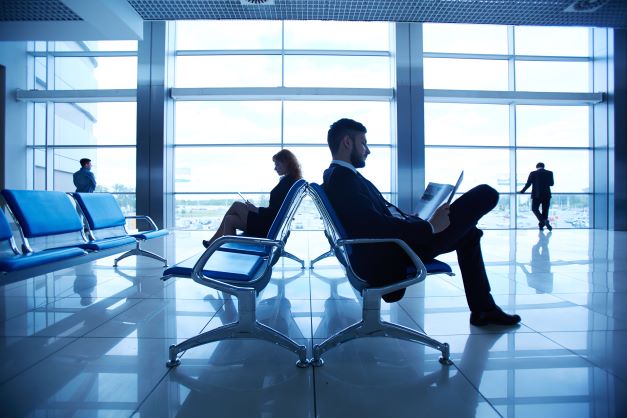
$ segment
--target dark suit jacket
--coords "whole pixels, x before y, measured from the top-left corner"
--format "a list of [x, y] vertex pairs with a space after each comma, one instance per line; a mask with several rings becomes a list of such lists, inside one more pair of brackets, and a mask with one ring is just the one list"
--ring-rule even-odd
[[81, 169], [73, 174], [73, 182], [76, 187], [76, 192], [89, 193], [94, 192], [96, 186], [96, 182], [94, 174], [88, 169], [82, 167]]
[[270, 192], [269, 207], [259, 207], [258, 213], [250, 212], [247, 219], [246, 232], [247, 235], [258, 237], [265, 237], [267, 234], [283, 202], [292, 185], [297, 181], [297, 179], [288, 175], [284, 175], [277, 185]]
[[[389, 209], [389, 204], [381, 195], [374, 185], [362, 176], [345, 167], [333, 164], [325, 171], [323, 188], [332, 206], [350, 238], [398, 238], [406, 242], [423, 260], [431, 258], [429, 248], [433, 238], [431, 224], [415, 216], [395, 217]], [[402, 250], [394, 244], [369, 245], [365, 246], [355, 246], [352, 250], [350, 258], [356, 273], [371, 283], [377, 285], [392, 283], [406, 277], [411, 262]]]
[[531, 196], [534, 199], [545, 199], [551, 197], [551, 191], [550, 187], [554, 185], [554, 181], [553, 174], [551, 171], [543, 169], [539, 169], [530, 173], [527, 182], [524, 187], [521, 191], [521, 193], [527, 190], [531, 185], [532, 189]]

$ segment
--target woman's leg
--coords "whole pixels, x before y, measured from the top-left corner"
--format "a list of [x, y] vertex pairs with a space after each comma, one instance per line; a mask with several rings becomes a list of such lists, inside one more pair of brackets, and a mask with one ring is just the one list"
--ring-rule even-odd
[[248, 208], [246, 204], [238, 201], [233, 203], [226, 213], [221, 223], [217, 229], [213, 237], [208, 241], [203, 240], [203, 246], [207, 247], [218, 238], [224, 235], [234, 235], [237, 229], [244, 230], [245, 231], [248, 213]]

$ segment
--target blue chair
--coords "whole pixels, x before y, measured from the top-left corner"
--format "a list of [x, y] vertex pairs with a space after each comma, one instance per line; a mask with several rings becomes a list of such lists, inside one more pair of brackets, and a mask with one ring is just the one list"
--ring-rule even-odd
[[[237, 299], [237, 320], [193, 337], [169, 348], [169, 359], [166, 365], [171, 368], [181, 363], [177, 357], [179, 353], [198, 346], [227, 339], [261, 339], [280, 346], [296, 354], [299, 358], [296, 364], [300, 367], [308, 367], [307, 350], [305, 346], [298, 344], [287, 336], [257, 320], [257, 310], [256, 297], [269, 283], [272, 273], [272, 260], [278, 257], [283, 247], [283, 241], [239, 236], [223, 236], [214, 241], [199, 258], [193, 257], [168, 269], [172, 276], [191, 277], [197, 283], [212, 288]], [[259, 255], [229, 251], [219, 251], [218, 248], [225, 243], [268, 247], [268, 255]]]
[[[108, 193], [72, 193], [88, 225], [90, 237], [89, 249], [101, 249], [111, 245], [116, 245], [121, 241], [134, 244], [135, 248], [124, 253], [114, 260], [114, 267], [117, 267], [119, 260], [135, 255], [148, 257], [163, 262], [167, 267], [167, 260], [161, 256], [145, 250], [140, 247], [141, 242], [148, 240], [165, 236], [169, 233], [166, 229], [159, 229], [150, 217], [142, 215], [124, 216], [120, 207], [114, 196]], [[143, 220], [150, 224], [151, 229], [130, 234], [126, 231], [126, 223], [128, 219]]]
[[[334, 254], [344, 267], [349, 281], [352, 287], [361, 294], [363, 300], [362, 319], [338, 332], [321, 343], [314, 346], [312, 364], [319, 367], [324, 363], [321, 357], [323, 353], [340, 344], [357, 338], [378, 336], [389, 337], [416, 342], [438, 350], [443, 354], [439, 360], [443, 365], [451, 364], [449, 344], [438, 341], [429, 337], [423, 333], [406, 327], [381, 320], [381, 300], [383, 295], [397, 291], [422, 281], [426, 278], [427, 270], [421, 260], [405, 242], [394, 238], [372, 239], [349, 239], [341, 223], [321, 186], [313, 182], [309, 187], [309, 192], [322, 217], [326, 232]], [[415, 271], [406, 279], [393, 284], [382, 286], [373, 286], [357, 275], [352, 267], [350, 259], [351, 248], [356, 245], [367, 245], [389, 243], [398, 245], [407, 255], [414, 265]]]
[[174, 277], [192, 278], [197, 283], [217, 290], [229, 297], [234, 296], [237, 300], [237, 311], [238, 317], [236, 321], [198, 335], [169, 348], [168, 368], [179, 365], [178, 353], [202, 345], [227, 339], [261, 339], [280, 346], [298, 355], [297, 367], [309, 367], [306, 346], [298, 344], [286, 335], [258, 321], [256, 297], [268, 284], [271, 278], [273, 266], [281, 256], [285, 256], [284, 246], [290, 231], [291, 221], [300, 203], [306, 194], [306, 181], [300, 180], [291, 187], [273, 223], [267, 238], [257, 238], [238, 235], [228, 235], [218, 238], [202, 253], [166, 269], [162, 281]]
[[[272, 224], [266, 237], [269, 240], [279, 240], [283, 244], [280, 252], [272, 252], [268, 246], [250, 243], [253, 241], [245, 241], [241, 242], [228, 239], [221, 240], [222, 244], [215, 251], [232, 252], [246, 254], [256, 255], [264, 257], [272, 255], [271, 265], [274, 265], [280, 257], [286, 257], [300, 263], [302, 268], [304, 268], [304, 261], [288, 252], [284, 248], [286, 242], [290, 234], [290, 230], [291, 222], [300, 204], [307, 193], [307, 182], [301, 178], [293, 184], [285, 198]], [[191, 277], [192, 266], [202, 253], [200, 253], [176, 265], [170, 267], [163, 272], [162, 280], [167, 280], [172, 277]], [[245, 235], [237, 235], [241, 237], [245, 237]]]
[[55, 269], [60, 268], [58, 263], [62, 261], [86, 255], [86, 251], [76, 247], [50, 249], [37, 252], [28, 252], [24, 254], [20, 253], [15, 242], [9, 223], [4, 214], [0, 214], [0, 280], [4, 285], [13, 280], [6, 280], [9, 278], [14, 279], [18, 274], [22, 277], [28, 277], [46, 273]]
[[[307, 195], [307, 182], [303, 179], [298, 179], [291, 187], [273, 221], [266, 237], [267, 239], [274, 240], [278, 238], [280, 231], [285, 233], [280, 239], [285, 243], [289, 237], [291, 229], [281, 230], [282, 223], [286, 217], [291, 221], [302, 200]], [[226, 243], [218, 250], [226, 251], [249, 252], [252, 254], [267, 254], [268, 250], [266, 247], [257, 247], [246, 244]], [[301, 264], [301, 268], [304, 268], [304, 260], [288, 252], [283, 249], [280, 256], [291, 259]]]
[[[5, 252], [3, 281], [11, 281], [43, 274], [128, 250], [129, 242], [125, 240], [113, 240], [102, 246], [95, 246], [87, 241], [84, 235], [83, 223], [72, 200], [66, 193], [54, 191], [16, 190], [6, 189], [0, 192], [15, 221], [21, 241], [22, 257], [12, 257]], [[4, 237], [8, 236], [5, 228]], [[18, 253], [14, 250], [14, 256]]]

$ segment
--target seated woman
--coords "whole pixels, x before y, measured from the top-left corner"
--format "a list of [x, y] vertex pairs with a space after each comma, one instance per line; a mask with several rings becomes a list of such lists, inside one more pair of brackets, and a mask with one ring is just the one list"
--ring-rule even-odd
[[266, 236], [291, 186], [302, 177], [300, 165], [294, 154], [287, 149], [283, 149], [276, 154], [272, 158], [275, 165], [274, 169], [281, 178], [278, 184], [270, 193], [269, 207], [257, 207], [248, 201], [244, 202], [234, 202], [226, 213], [221, 223], [213, 237], [209, 240], [203, 240], [203, 246], [206, 248], [216, 239], [224, 235], [234, 235], [237, 230], [242, 230], [247, 236], [262, 237]]

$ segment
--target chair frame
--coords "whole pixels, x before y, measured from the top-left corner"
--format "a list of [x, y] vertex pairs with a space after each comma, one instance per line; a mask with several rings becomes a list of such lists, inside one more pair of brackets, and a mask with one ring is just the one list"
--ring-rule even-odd
[[[394, 238], [371, 238], [344, 239], [335, 221], [336, 217], [330, 213], [325, 202], [316, 189], [310, 185], [309, 192], [322, 217], [327, 237], [332, 245], [332, 250], [340, 262], [344, 266], [347, 277], [353, 288], [359, 291], [363, 299], [362, 319], [331, 336], [319, 344], [314, 345], [311, 363], [315, 366], [322, 366], [324, 362], [322, 356], [325, 352], [345, 342], [362, 337], [389, 337], [416, 342], [440, 351], [442, 355], [439, 360], [442, 365], [451, 365], [449, 344], [440, 342], [419, 331], [401, 325], [388, 322], [381, 319], [381, 300], [383, 295], [399, 290], [420, 282], [426, 278], [427, 274], [426, 268], [420, 259], [410, 247], [404, 241]], [[356, 245], [368, 245], [386, 243], [398, 245], [407, 255], [416, 269], [415, 275], [404, 280], [386, 286], [372, 286], [355, 273], [349, 258], [350, 247]]]
[[[118, 262], [125, 258], [136, 255], [137, 256], [143, 256], [154, 259], [160, 261], [164, 263], [164, 267], [168, 267], [167, 259], [156, 254], [152, 252], [142, 249], [140, 243], [146, 240], [136, 237], [136, 247], [133, 249], [126, 252], [115, 259], [113, 266], [116, 267], [118, 266]], [[159, 230], [159, 228], [150, 216], [144, 215], [129, 215], [124, 217], [127, 219], [137, 219], [144, 220], [149, 223], [152, 229], [145, 231], [140, 232], [146, 232]]]
[[[305, 345], [300, 345], [285, 335], [258, 321], [256, 315], [257, 295], [269, 282], [272, 272], [272, 260], [277, 252], [281, 252], [284, 246], [283, 242], [279, 240], [270, 240], [266, 238], [259, 238], [236, 236], [223, 236], [214, 241], [205, 251], [196, 262], [192, 271], [191, 277], [195, 282], [233, 296], [237, 297], [238, 315], [237, 321], [208, 331], [188, 339], [178, 344], [169, 346], [169, 359], [166, 364], [169, 367], [174, 367], [180, 364], [177, 354], [188, 349], [213, 342], [229, 339], [261, 339], [280, 346], [296, 354], [299, 358], [296, 364], [298, 367], [305, 368], [309, 366], [310, 362], [307, 358], [307, 349]], [[218, 280], [204, 274], [203, 269], [214, 252], [222, 245], [228, 242], [261, 245], [271, 248], [270, 256], [265, 257], [263, 269], [259, 269], [253, 280], [247, 282]]]

